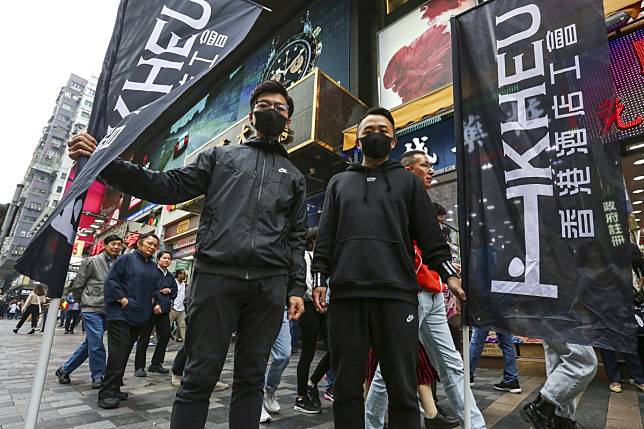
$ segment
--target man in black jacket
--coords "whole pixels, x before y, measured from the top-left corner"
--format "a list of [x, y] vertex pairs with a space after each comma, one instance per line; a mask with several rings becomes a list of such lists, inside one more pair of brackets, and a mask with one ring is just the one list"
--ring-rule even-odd
[[357, 133], [364, 160], [362, 165], [352, 164], [347, 171], [334, 176], [328, 185], [319, 228], [319, 237], [313, 262], [314, 284], [313, 299], [318, 311], [326, 311], [326, 278], [330, 276], [331, 298], [328, 320], [332, 366], [337, 374], [334, 403], [335, 427], [340, 429], [364, 427], [364, 411], [363, 384], [369, 347], [374, 347], [389, 394], [390, 428], [420, 428], [418, 403], [416, 393], [416, 371], [418, 351], [418, 287], [414, 265], [414, 240], [421, 251], [424, 263], [441, 275], [451, 287], [460, 289], [460, 282], [451, 261], [450, 250], [441, 233], [431, 201], [418, 178], [404, 169], [399, 162], [389, 160], [389, 153], [396, 143], [393, 116], [385, 109], [379, 108], [368, 111], [358, 124]]
[[170, 252], [165, 250], [159, 252], [157, 256], [157, 264], [162, 278], [158, 297], [162, 312], [159, 314], [150, 314], [150, 320], [143, 327], [137, 341], [135, 360], [135, 376], [140, 377], [148, 376], [145, 370], [146, 355], [152, 331], [154, 327], [156, 333], [157, 341], [152, 359], [148, 371], [162, 374], [166, 374], [170, 371], [162, 366], [170, 336], [170, 324], [169, 315], [172, 301], [177, 295], [177, 284], [175, 280], [175, 276], [167, 270], [172, 260], [172, 256]]
[[[285, 147], [277, 141], [287, 128], [294, 109], [293, 102], [283, 86], [270, 80], [260, 85], [252, 92], [249, 117], [257, 136], [243, 144], [218, 147], [200, 154], [193, 164], [160, 174], [118, 159], [103, 172], [103, 177], [112, 185], [128, 193], [156, 203], [168, 204], [181, 202], [205, 194], [205, 202], [198, 231], [195, 274], [185, 344], [188, 359], [181, 387], [177, 393], [172, 415], [171, 428], [197, 428], [205, 426], [210, 395], [221, 374], [233, 330], [237, 329], [233, 388], [228, 427], [242, 429], [257, 428], [261, 412], [263, 380], [269, 353], [280, 327], [285, 303], [288, 299], [289, 319], [297, 319], [303, 311], [303, 296], [305, 288], [305, 268], [304, 251], [306, 228], [305, 195], [305, 178], [288, 158]], [[71, 157], [87, 156], [93, 152], [97, 142], [85, 132], [68, 142]]]

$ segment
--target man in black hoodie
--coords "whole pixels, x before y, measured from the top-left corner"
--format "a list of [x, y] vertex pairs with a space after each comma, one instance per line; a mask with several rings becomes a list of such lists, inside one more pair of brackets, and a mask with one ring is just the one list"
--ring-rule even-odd
[[418, 351], [418, 287], [414, 265], [414, 240], [421, 250], [424, 263], [441, 275], [452, 288], [460, 289], [460, 281], [452, 264], [450, 250], [441, 233], [431, 201], [418, 178], [404, 169], [399, 162], [389, 160], [389, 152], [396, 146], [394, 118], [387, 109], [377, 108], [368, 111], [358, 124], [357, 135], [363, 158], [362, 165], [352, 164], [347, 171], [334, 176], [328, 185], [319, 228], [319, 237], [313, 262], [314, 284], [313, 299], [318, 311], [326, 311], [326, 278], [330, 277], [331, 299], [328, 320], [332, 366], [337, 374], [334, 403], [335, 427], [340, 429], [364, 427], [364, 407], [363, 386], [368, 349], [374, 347], [389, 394], [389, 427], [411, 429], [420, 427], [416, 387], [416, 370]]
[[[281, 325], [285, 303], [288, 302], [288, 319], [297, 319], [303, 311], [306, 272], [304, 254], [306, 230], [305, 180], [303, 175], [288, 158], [286, 150], [279, 140], [289, 126], [294, 107], [292, 99], [280, 83], [270, 81], [260, 84], [251, 94], [249, 119], [257, 132], [256, 136], [243, 144], [217, 147], [200, 153], [195, 162], [182, 168], [163, 172], [154, 172], [121, 160], [115, 160], [101, 175], [118, 189], [155, 203], [170, 204], [185, 201], [206, 194], [198, 232], [195, 271], [185, 344], [187, 360], [184, 376], [173, 407], [171, 428], [202, 428], [207, 420], [210, 395], [222, 371], [233, 330], [237, 331], [234, 375], [229, 421], [230, 429], [248, 429], [259, 426], [265, 370], [270, 351]], [[88, 133], [81, 133], [68, 142], [70, 157], [90, 156], [97, 145]]]

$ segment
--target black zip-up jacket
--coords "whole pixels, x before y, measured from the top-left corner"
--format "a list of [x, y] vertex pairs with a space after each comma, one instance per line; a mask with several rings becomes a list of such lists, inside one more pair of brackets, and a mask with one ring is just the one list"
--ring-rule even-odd
[[[163, 274], [151, 258], [146, 258], [137, 250], [121, 256], [112, 264], [105, 281], [104, 294], [106, 318], [108, 321], [117, 320], [124, 321], [131, 325], [142, 326], [146, 324], [152, 315], [154, 305], [159, 304], [159, 291], [162, 286]], [[117, 301], [123, 298], [128, 298], [128, 303], [124, 308]]]
[[288, 158], [283, 146], [275, 142], [252, 140], [244, 144], [218, 147], [200, 154], [192, 164], [165, 172], [155, 172], [119, 159], [111, 163], [101, 175], [109, 184], [129, 194], [160, 204], [175, 204], [205, 194], [205, 202], [197, 235], [196, 270], [246, 280], [283, 275], [288, 275], [288, 296], [303, 296], [305, 289], [305, 262], [304, 257], [306, 228], [305, 191], [305, 178]]
[[159, 292], [158, 297], [158, 302], [161, 307], [163, 313], [169, 313], [172, 305], [172, 301], [176, 298], [178, 292], [178, 288], [177, 284], [175, 280], [175, 276], [170, 271], [166, 270], [165, 272], [159, 268], [160, 274], [162, 278], [161, 282], [159, 286], [159, 290], [166, 288], [171, 289], [171, 293], [167, 295]]
[[413, 174], [405, 170], [399, 162], [389, 160], [372, 170], [367, 169], [359, 164], [352, 164], [347, 171], [336, 175], [329, 182], [319, 226], [319, 237], [316, 245], [312, 269], [313, 273], [320, 273], [323, 279], [330, 277], [331, 299], [360, 298], [397, 299], [417, 303], [418, 286], [414, 266], [414, 239], [422, 253], [423, 262], [431, 269], [436, 270], [443, 279], [457, 275], [451, 263], [450, 249], [441, 232], [432, 203], [420, 180]]

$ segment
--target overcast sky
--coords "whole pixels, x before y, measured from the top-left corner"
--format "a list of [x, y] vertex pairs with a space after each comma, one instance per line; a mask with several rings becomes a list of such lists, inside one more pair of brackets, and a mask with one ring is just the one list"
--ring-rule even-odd
[[10, 202], [17, 183], [22, 180], [34, 150], [41, 136], [42, 130], [52, 113], [59, 90], [66, 82], [71, 73], [87, 78], [93, 73], [99, 74], [102, 62], [113, 27], [119, 0], [39, 0], [2, 2], [0, 9], [0, 39], [2, 43], [2, 65], [0, 69], [0, 82], [2, 86], [0, 98], [0, 129], [4, 137], [1, 143], [3, 150], [0, 155], [0, 203]]

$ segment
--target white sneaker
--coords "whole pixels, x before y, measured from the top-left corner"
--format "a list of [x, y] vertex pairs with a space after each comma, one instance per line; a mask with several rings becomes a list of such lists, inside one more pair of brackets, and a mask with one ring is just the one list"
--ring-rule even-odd
[[172, 378], [171, 383], [173, 386], [180, 386], [181, 384], [182, 377], [174, 374], [172, 374]]
[[220, 391], [228, 389], [230, 387], [229, 384], [218, 381], [215, 386], [214, 391]]
[[269, 393], [270, 392], [265, 392], [264, 397], [264, 406], [268, 412], [273, 413], [279, 413], [281, 409], [279, 404], [276, 398], [276, 394], [275, 392]]
[[270, 423], [271, 421], [271, 416], [267, 411], [263, 405], [262, 407], [260, 419], [259, 423]]

